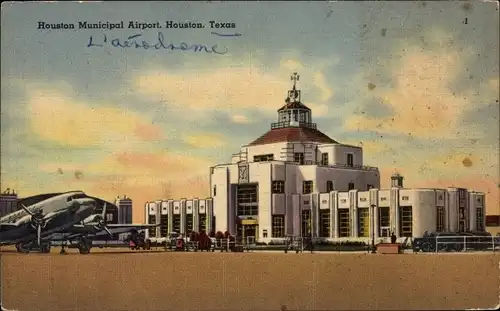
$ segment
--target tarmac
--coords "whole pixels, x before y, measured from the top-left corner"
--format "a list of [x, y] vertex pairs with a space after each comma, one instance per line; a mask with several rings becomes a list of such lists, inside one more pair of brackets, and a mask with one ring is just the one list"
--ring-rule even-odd
[[380, 255], [363, 252], [307, 252], [301, 253], [277, 251], [258, 251], [241, 253], [209, 252], [166, 252], [162, 250], [140, 251], [113, 248], [95, 249], [88, 255], [80, 255], [76, 249], [69, 249], [66, 256], [59, 254], [59, 248], [54, 248], [50, 254], [19, 254], [3, 247], [0, 253], [3, 301], [3, 307], [25, 311], [36, 310], [250, 310], [373, 310], [450, 309], [486, 308], [498, 305], [500, 281], [500, 255], [496, 253], [465, 253]]

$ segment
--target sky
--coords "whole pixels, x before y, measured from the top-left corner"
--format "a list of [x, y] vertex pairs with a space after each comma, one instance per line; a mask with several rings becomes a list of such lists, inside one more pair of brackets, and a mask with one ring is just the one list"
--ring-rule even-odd
[[[499, 183], [499, 24], [498, 4], [491, 2], [276, 2], [188, 3], [182, 2], [36, 3], [1, 3], [1, 189], [14, 188], [21, 197], [42, 193], [77, 190], [111, 201], [118, 196], [128, 195], [134, 201], [134, 221], [143, 222], [143, 204], [149, 200], [209, 197], [209, 166], [231, 162], [231, 154], [266, 132], [277, 118], [277, 109], [283, 105], [292, 72], [299, 72], [303, 103], [312, 109], [313, 120], [321, 131], [338, 141], [363, 147], [365, 165], [380, 167], [382, 187], [387, 187], [394, 171], [405, 176], [405, 187], [464, 187], [485, 192], [487, 214], [500, 214]], [[199, 22], [207, 27], [199, 29], [37, 29], [40, 20], [50, 24], [106, 21], [143, 22]], [[225, 54], [154, 48], [160, 31], [166, 45], [201, 44]], [[139, 47], [121, 48], [128, 36], [139, 35]], [[234, 28], [210, 28], [210, 21], [234, 24]], [[88, 45], [90, 37], [102, 47]]]

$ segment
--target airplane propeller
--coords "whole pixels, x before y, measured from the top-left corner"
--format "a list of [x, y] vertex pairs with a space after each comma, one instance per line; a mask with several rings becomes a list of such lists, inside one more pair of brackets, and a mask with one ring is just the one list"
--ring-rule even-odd
[[47, 222], [50, 218], [51, 217], [47, 217], [47, 215], [44, 216], [42, 211], [41, 210], [37, 213], [30, 211], [27, 207], [22, 204], [21, 203], [21, 207], [31, 216], [31, 226], [37, 230], [37, 241], [39, 246], [41, 243], [41, 230], [46, 226]]
[[106, 213], [106, 203], [104, 203], [102, 215], [98, 215], [101, 217], [98, 217], [97, 225], [95, 227], [96, 229], [101, 230], [105, 230], [108, 234], [109, 236], [113, 236], [112, 232], [109, 229], [106, 225], [106, 219], [105, 221]]

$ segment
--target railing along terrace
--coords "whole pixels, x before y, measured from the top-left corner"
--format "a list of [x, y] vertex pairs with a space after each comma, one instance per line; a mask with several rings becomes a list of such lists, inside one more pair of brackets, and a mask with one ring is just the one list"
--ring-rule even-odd
[[378, 168], [376, 167], [367, 166], [359, 165], [354, 165], [340, 164], [334, 163], [336, 164], [323, 165], [320, 163], [316, 164], [319, 166], [331, 167], [338, 168], [354, 169], [361, 170], [378, 171]]
[[[287, 121], [283, 122], [271, 123], [271, 129], [275, 129], [280, 128], [290, 127], [291, 123], [290, 121]], [[298, 125], [300, 127], [316, 129], [317, 129], [317, 125], [316, 123], [298, 122], [293, 123]]]
[[434, 252], [454, 252], [477, 251], [495, 251], [500, 248], [500, 236], [486, 236], [468, 235], [446, 236], [439, 236], [439, 235], [435, 237], [435, 244], [433, 248]]

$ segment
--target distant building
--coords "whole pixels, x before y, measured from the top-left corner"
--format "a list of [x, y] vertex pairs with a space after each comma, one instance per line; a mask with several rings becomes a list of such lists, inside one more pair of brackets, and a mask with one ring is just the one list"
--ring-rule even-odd
[[8, 187], [4, 192], [0, 194], [0, 217], [16, 211], [18, 210], [18, 204], [17, 206], [18, 199], [17, 192], [16, 194], [15, 190], [10, 190]]
[[132, 222], [132, 209], [133, 211], [132, 203], [132, 199], [129, 198], [125, 196], [121, 197], [117, 197], [115, 201], [115, 205], [117, 206], [118, 210], [118, 223], [123, 224], [131, 224]]
[[[363, 161], [363, 149], [336, 141], [319, 130], [312, 118], [312, 111], [301, 101], [301, 92], [295, 88], [298, 77], [295, 73], [292, 77], [294, 83], [283, 106], [277, 110], [277, 122], [272, 123], [268, 131], [252, 142], [241, 147], [238, 153], [233, 154], [231, 163], [220, 164], [210, 168], [210, 198], [205, 200], [190, 199], [147, 202], [146, 207], [147, 223], [165, 224], [162, 232], [178, 231], [182, 233], [203, 228], [208, 231], [225, 231], [241, 237], [251, 237], [264, 242], [289, 235], [321, 237], [327, 239], [368, 239], [372, 237], [389, 237], [393, 231], [399, 239], [422, 236], [424, 232], [447, 231], [457, 232], [485, 230], [484, 194], [461, 188], [435, 189], [411, 189], [403, 187], [403, 177], [397, 174], [391, 176], [391, 188], [380, 190], [380, 175], [377, 167], [366, 166]], [[155, 235], [161, 231], [151, 230]], [[204, 226], [199, 225], [204, 218]], [[202, 211], [200, 202], [204, 202]]]

